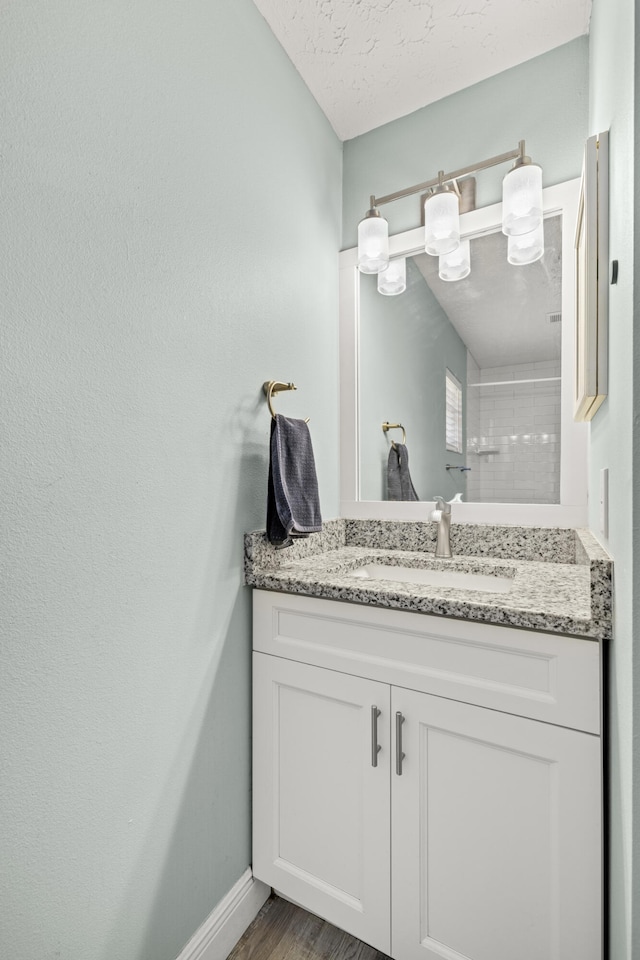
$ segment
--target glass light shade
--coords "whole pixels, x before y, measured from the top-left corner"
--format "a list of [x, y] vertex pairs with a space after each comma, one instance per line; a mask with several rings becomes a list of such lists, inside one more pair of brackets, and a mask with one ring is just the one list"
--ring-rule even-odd
[[380, 216], [367, 216], [358, 225], [358, 267], [361, 272], [368, 274], [374, 274], [386, 268], [389, 262], [388, 225], [387, 220]]
[[513, 265], [524, 265], [535, 262], [543, 257], [544, 251], [544, 235], [543, 222], [541, 221], [540, 225], [528, 234], [508, 237], [508, 245], [507, 258], [509, 263]]
[[535, 164], [527, 163], [514, 168], [505, 177], [503, 181], [503, 195], [502, 232], [508, 236], [517, 236], [530, 233], [542, 222], [542, 172], [541, 167]]
[[428, 254], [435, 256], [440, 256], [451, 252], [458, 247], [460, 240], [459, 211], [459, 203], [457, 195], [452, 191], [442, 191], [431, 195], [425, 202], [425, 249]]
[[439, 276], [442, 281], [454, 281], [463, 279], [470, 274], [470, 239], [463, 239], [456, 250], [448, 254], [440, 256], [439, 261]]
[[406, 258], [402, 258], [390, 261], [388, 267], [378, 273], [377, 288], [379, 293], [384, 295], [391, 296], [403, 293], [406, 289]]

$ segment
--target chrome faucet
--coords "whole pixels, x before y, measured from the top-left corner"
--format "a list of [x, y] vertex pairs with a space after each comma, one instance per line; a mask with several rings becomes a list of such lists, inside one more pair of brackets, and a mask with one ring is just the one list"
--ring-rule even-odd
[[[445, 501], [443, 497], [437, 495], [433, 497], [436, 502], [436, 506], [429, 516], [431, 520], [437, 522], [437, 540], [435, 552], [435, 558], [452, 558], [450, 539], [451, 511], [451, 503]], [[451, 502], [456, 502], [458, 496]]]

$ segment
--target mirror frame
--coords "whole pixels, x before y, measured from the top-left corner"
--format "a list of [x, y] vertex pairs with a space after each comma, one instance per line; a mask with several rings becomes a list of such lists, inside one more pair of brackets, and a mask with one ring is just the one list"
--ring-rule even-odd
[[[562, 214], [562, 311], [563, 317], [561, 347], [561, 443], [560, 504], [462, 503], [454, 507], [454, 522], [570, 527], [587, 526], [587, 425], [573, 420], [575, 364], [575, 314], [576, 280], [574, 238], [581, 180], [577, 179], [543, 189], [544, 217]], [[359, 326], [360, 322], [359, 273], [357, 266], [357, 247], [339, 253], [340, 277], [340, 475], [341, 517], [400, 520], [426, 520], [434, 502], [359, 501], [360, 479], [359, 407]], [[501, 229], [502, 204], [498, 203], [461, 215], [461, 236], [473, 238]], [[408, 256], [424, 251], [424, 228], [420, 227], [390, 237], [390, 257]]]

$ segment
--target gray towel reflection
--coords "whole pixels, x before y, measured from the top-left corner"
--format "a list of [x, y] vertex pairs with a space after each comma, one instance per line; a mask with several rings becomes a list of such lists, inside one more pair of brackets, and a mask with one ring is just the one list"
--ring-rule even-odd
[[412, 482], [409, 470], [409, 460], [407, 446], [397, 442], [390, 447], [387, 470], [387, 496], [389, 501], [418, 501], [419, 499]]

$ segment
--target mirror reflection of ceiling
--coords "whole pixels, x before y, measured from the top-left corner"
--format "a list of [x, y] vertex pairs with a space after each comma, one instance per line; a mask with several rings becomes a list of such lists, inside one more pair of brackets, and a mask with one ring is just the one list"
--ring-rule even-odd
[[562, 236], [562, 217], [556, 216], [544, 220], [545, 250], [543, 258], [535, 263], [524, 266], [514, 266], [507, 263], [507, 238], [500, 231], [471, 240], [471, 274], [463, 280], [447, 282], [438, 279], [438, 257], [422, 254], [412, 257], [433, 293], [480, 368], [557, 359], [560, 355], [561, 322], [556, 319], [561, 312]]
[[341, 140], [348, 140], [588, 33], [592, 0], [464, 0], [325, 0], [253, 0]]

